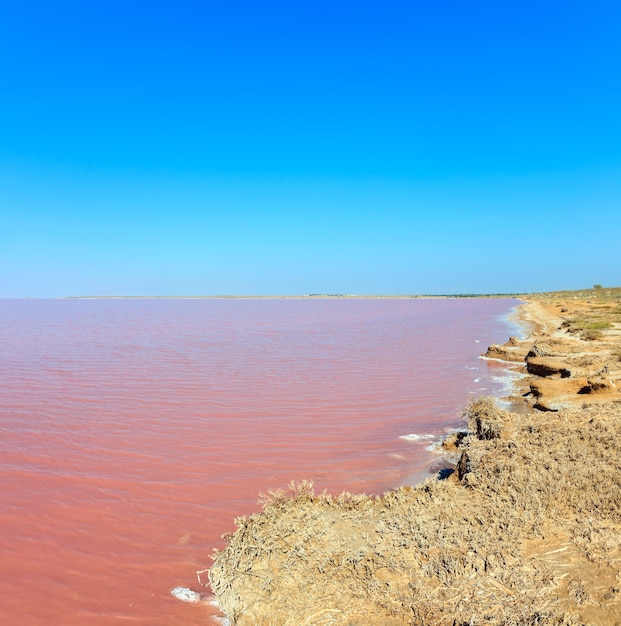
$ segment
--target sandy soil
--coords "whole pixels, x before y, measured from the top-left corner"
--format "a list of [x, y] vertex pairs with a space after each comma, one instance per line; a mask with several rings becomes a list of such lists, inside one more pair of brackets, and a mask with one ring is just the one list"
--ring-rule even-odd
[[291, 485], [290, 492], [265, 495], [262, 512], [236, 520], [237, 529], [222, 552], [216, 554], [209, 575], [212, 590], [232, 625], [326, 626], [331, 624], [400, 626], [405, 624], [451, 626], [531, 624], [621, 626], [621, 288], [527, 296], [520, 316], [533, 330], [527, 340], [510, 339], [504, 346], [491, 346], [485, 356], [506, 360], [510, 366], [529, 372], [511, 399], [516, 411], [504, 411], [490, 398], [477, 399], [467, 408], [468, 430], [445, 441], [446, 449], [461, 455], [455, 470], [445, 481], [432, 478], [416, 488], [402, 488], [380, 496], [315, 494], [310, 483]]

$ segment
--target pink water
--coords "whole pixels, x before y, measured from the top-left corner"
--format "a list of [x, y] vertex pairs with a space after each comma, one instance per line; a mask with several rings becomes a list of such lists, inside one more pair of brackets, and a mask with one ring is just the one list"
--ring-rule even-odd
[[438, 437], [459, 422], [458, 411], [473, 394], [502, 394], [502, 370], [476, 357], [490, 343], [504, 341], [516, 329], [505, 319], [515, 300], [92, 300], [0, 301], [0, 623], [14, 625], [105, 625], [128, 622], [149, 625], [205, 625], [210, 608], [184, 604], [168, 595], [172, 586], [183, 585], [198, 588], [195, 571], [209, 566], [212, 547], [222, 547], [221, 533], [233, 531], [233, 518], [255, 511], [258, 492], [286, 486], [292, 479], [312, 479], [318, 489], [377, 492], [418, 479], [436, 456], [426, 449], [432, 439], [402, 439], [408, 433]]

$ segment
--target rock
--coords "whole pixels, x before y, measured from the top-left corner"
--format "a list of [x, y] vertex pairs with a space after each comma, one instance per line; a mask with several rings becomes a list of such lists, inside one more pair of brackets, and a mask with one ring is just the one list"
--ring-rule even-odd
[[587, 384], [582, 387], [578, 392], [580, 394], [605, 393], [613, 392], [617, 391], [616, 385], [610, 380], [603, 377], [595, 379], [588, 379]]
[[552, 411], [556, 412], [578, 402], [581, 398], [578, 394], [580, 389], [584, 387], [587, 382], [585, 378], [580, 379], [574, 378], [558, 379], [560, 378], [539, 378], [530, 381], [530, 391], [535, 399], [534, 408], [543, 411]]
[[470, 460], [466, 452], [464, 451], [461, 456], [458, 463], [457, 462], [456, 470], [459, 481], [461, 481], [466, 474], [470, 471]]
[[527, 351], [525, 347], [509, 342], [507, 344], [499, 345], [493, 345], [489, 346], [486, 352], [483, 356], [487, 358], [499, 359], [500, 360], [512, 362], [523, 362]]
[[526, 356], [526, 360], [538, 357], [549, 357], [550, 353], [543, 349], [538, 344], [534, 344], [528, 352]]
[[567, 378], [571, 377], [571, 372], [568, 368], [565, 362], [557, 359], [541, 357], [532, 357], [527, 359], [527, 369], [528, 373], [538, 376], [545, 377], [549, 377], [556, 376], [562, 378]]
[[567, 404], [557, 402], [543, 399], [539, 399], [532, 407], [536, 409], [543, 412], [558, 412], [563, 409], [567, 408]]

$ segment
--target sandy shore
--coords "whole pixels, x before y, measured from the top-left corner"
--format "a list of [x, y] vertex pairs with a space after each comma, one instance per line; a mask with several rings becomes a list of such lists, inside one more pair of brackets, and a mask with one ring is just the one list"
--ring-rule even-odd
[[418, 487], [401, 489], [379, 496], [314, 494], [310, 484], [293, 485], [288, 493], [268, 494], [261, 513], [236, 520], [237, 531], [229, 538], [227, 547], [216, 555], [209, 574], [212, 589], [232, 625], [391, 625], [422, 624], [443, 626], [535, 624], [612, 626], [621, 624], [621, 288], [529, 296], [520, 311], [521, 319], [533, 329], [527, 340], [510, 339], [504, 346], [491, 346], [485, 356], [504, 360], [527, 373], [511, 400], [517, 411], [504, 411], [491, 399], [478, 399], [467, 408], [468, 431], [456, 435], [444, 445], [461, 456], [455, 471], [445, 480], [430, 479]]

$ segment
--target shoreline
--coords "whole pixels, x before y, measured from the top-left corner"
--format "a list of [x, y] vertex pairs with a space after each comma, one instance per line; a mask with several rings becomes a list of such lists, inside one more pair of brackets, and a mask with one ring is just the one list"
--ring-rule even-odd
[[17, 299], [36, 300], [54, 299], [67, 300], [113, 300], [170, 299], [190, 299], [194, 300], [209, 299], [264, 299], [268, 300], [279, 299], [302, 299], [306, 300], [337, 299], [456, 299], [489, 299], [499, 298], [508, 299], [518, 297], [514, 294], [397, 294], [393, 295], [371, 294], [319, 294], [249, 295], [220, 294], [222, 295], [165, 295], [161, 296], [149, 295], [130, 295], [126, 296], [106, 295], [82, 296], [65, 296], [46, 298], [26, 297]]
[[518, 309], [518, 317], [532, 330], [526, 339], [510, 338], [504, 345], [490, 346], [485, 355], [528, 371], [528, 376], [518, 380], [511, 400], [524, 409], [518, 412], [501, 409], [497, 402], [484, 398], [473, 401], [466, 411], [469, 431], [445, 440], [445, 450], [460, 457], [455, 470], [442, 482], [432, 477], [417, 487], [403, 487], [379, 496], [314, 494], [310, 483], [292, 484], [289, 492], [267, 494], [262, 512], [236, 520], [237, 529], [222, 552], [216, 553], [209, 575], [212, 590], [232, 625], [318, 625], [334, 624], [400, 626], [407, 624], [539, 624], [615, 626], [621, 609], [621, 290], [598, 290], [580, 298], [572, 293], [528, 295]]

